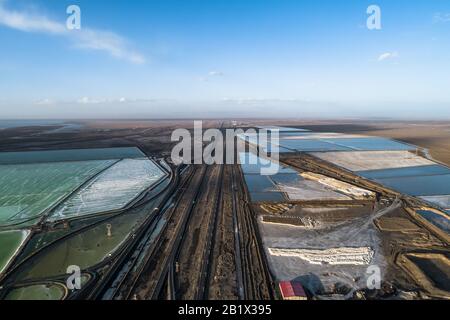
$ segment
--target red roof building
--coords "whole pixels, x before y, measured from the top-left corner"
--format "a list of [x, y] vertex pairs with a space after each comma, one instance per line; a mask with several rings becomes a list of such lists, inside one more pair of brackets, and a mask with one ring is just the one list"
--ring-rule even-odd
[[282, 296], [284, 300], [307, 300], [307, 296], [301, 283], [297, 281], [280, 281], [279, 286]]

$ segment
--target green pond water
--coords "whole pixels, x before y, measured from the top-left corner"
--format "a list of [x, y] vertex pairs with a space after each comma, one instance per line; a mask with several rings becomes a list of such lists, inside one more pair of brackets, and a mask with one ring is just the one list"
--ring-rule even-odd
[[19, 164], [32, 163], [76, 161], [107, 160], [130, 158], [138, 158], [145, 157], [145, 155], [140, 149], [133, 147], [125, 147], [123, 148], [103, 148], [81, 149], [54, 150], [36, 151], [14, 152], [4, 152], [0, 153], [0, 164]]
[[164, 176], [165, 174], [152, 160], [146, 159], [124, 159], [109, 168], [90, 181], [68, 199], [60, 204], [54, 211], [49, 219], [51, 221], [70, 218], [116, 210], [123, 208], [140, 194]]
[[27, 238], [29, 231], [17, 230], [19, 231], [8, 231], [0, 232], [0, 274], [7, 268], [12, 259], [16, 254], [23, 244]]
[[114, 163], [113, 160], [102, 161], [96, 161], [28, 164], [8, 165], [0, 165], [0, 226], [6, 226], [39, 216], [46, 210], [62, 199], [84, 182], [103, 169]]
[[63, 285], [56, 283], [50, 284], [36, 284], [24, 287], [17, 288], [10, 291], [5, 298], [5, 300], [60, 300], [64, 299], [67, 294], [67, 289]]
[[[43, 279], [65, 275], [68, 267], [72, 265], [79, 266], [82, 271], [95, 266], [113, 255], [124, 243], [142, 221], [145, 215], [143, 214], [127, 214], [119, 216], [74, 236], [63, 241], [39, 255], [35, 260], [26, 263], [26, 268], [18, 275], [17, 280]], [[107, 224], [111, 224], [111, 234], [109, 237]]]

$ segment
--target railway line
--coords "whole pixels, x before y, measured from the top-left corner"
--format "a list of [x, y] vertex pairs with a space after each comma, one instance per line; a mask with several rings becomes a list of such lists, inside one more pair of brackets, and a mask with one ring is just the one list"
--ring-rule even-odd
[[[89, 183], [95, 178], [120, 161], [115, 162], [92, 177], [53, 206], [41, 217], [41, 221], [33, 228], [32, 232], [37, 234], [43, 230], [57, 230], [63, 228], [64, 232], [61, 232], [58, 236], [44, 242], [44, 244], [36, 248], [31, 252], [26, 252], [16, 257], [16, 264], [5, 273], [1, 280], [8, 285], [28, 265], [63, 242], [93, 228], [128, 212], [139, 208], [143, 210], [149, 210], [144, 206], [159, 203], [162, 197], [163, 193], [167, 188], [173, 178], [171, 173], [155, 160], [155, 164], [167, 174], [150, 187], [143, 191], [135, 198], [128, 203], [123, 208], [102, 212], [101, 214], [84, 216], [83, 219], [90, 219], [91, 222], [86, 224], [77, 224], [82, 218], [76, 217], [54, 222], [47, 222], [46, 219], [60, 203], [69, 198]], [[122, 259], [128, 247], [134, 246], [134, 238], [137, 238], [155, 218], [155, 212], [150, 210], [148, 218], [141, 227], [137, 229], [127, 245], [122, 248], [115, 254], [105, 261], [91, 267], [85, 272], [95, 276], [95, 270], [104, 265], [110, 265], [113, 267], [107, 273], [106, 277], [109, 277], [113, 272], [118, 260]], [[99, 288], [104, 285], [103, 279], [94, 286], [90, 293], [74, 294], [72, 298], [83, 297], [95, 298]], [[61, 280], [58, 277], [53, 280]], [[160, 191], [155, 192], [156, 188]]]
[[216, 242], [216, 233], [218, 226], [218, 222], [220, 213], [223, 213], [222, 207], [223, 191], [224, 164], [218, 167], [220, 171], [217, 185], [216, 197], [213, 211], [208, 228], [206, 244], [200, 276], [198, 297], [202, 299], [207, 299], [209, 295], [209, 289], [212, 275], [211, 268], [214, 258], [214, 250]]
[[249, 201], [248, 191], [243, 183], [243, 179], [241, 170], [237, 166], [233, 166], [233, 177], [236, 183], [235, 185], [236, 189], [235, 193], [238, 198], [236, 202], [237, 204], [236, 217], [240, 242], [240, 247], [242, 270], [242, 284], [244, 295], [244, 299], [253, 300], [261, 300], [274, 299], [276, 295], [272, 278], [267, 262], [258, 229], [256, 218], [251, 208]]
[[[184, 299], [190, 300], [207, 299], [270, 299], [275, 297], [274, 287], [259, 234], [256, 218], [252, 210], [240, 168], [236, 165], [190, 165], [179, 175], [171, 196], [147, 232], [142, 238], [113, 282], [111, 288], [105, 292], [103, 299], [167, 299], [171, 300]], [[156, 229], [159, 235], [154, 235]]]
[[161, 202], [163, 208], [156, 208], [155, 211], [157, 211], [154, 218], [144, 235], [142, 236], [137, 245], [128, 256], [125, 264], [121, 266], [120, 270], [114, 279], [110, 281], [109, 288], [104, 292], [103, 292], [100, 298], [106, 300], [126, 298], [129, 298], [129, 291], [134, 286], [141, 271], [144, 265], [149, 259], [154, 248], [153, 241], [157, 238], [158, 230], [162, 230], [162, 226], [161, 221], [164, 220], [167, 212], [167, 208], [178, 188], [182, 190], [193, 173], [189, 172], [184, 180], [180, 177], [180, 173], [185, 170], [180, 168], [175, 171], [172, 178], [173, 182], [164, 198]]
[[167, 279], [170, 269], [173, 264], [175, 257], [177, 248], [181, 242], [189, 221], [190, 214], [197, 200], [200, 190], [199, 186], [203, 183], [206, 173], [206, 166], [194, 166], [192, 176], [188, 177], [185, 185], [181, 188], [179, 194], [170, 206], [167, 223], [159, 238], [154, 241], [156, 245], [146, 264], [138, 274], [128, 293], [126, 298], [143, 299], [157, 299], [161, 297], [166, 298], [163, 294], [167, 289]]
[[200, 178], [202, 168], [193, 167], [186, 169], [184, 177], [180, 177], [181, 182], [177, 187], [172, 196], [161, 211], [162, 214], [158, 222], [159, 234], [148, 237], [142, 250], [137, 250], [135, 254], [140, 257], [136, 260], [136, 264], [127, 275], [127, 278], [120, 283], [114, 294], [110, 294], [104, 298], [109, 299], [156, 299], [160, 293], [163, 283], [160, 279], [166, 277], [170, 250], [173, 246], [175, 241], [180, 237], [175, 235], [182, 226], [176, 221], [183, 221], [183, 210], [176, 210], [177, 208], [188, 209], [181, 205], [182, 200], [193, 196], [193, 189], [189, 187], [193, 183], [197, 183]]
[[220, 202], [222, 190], [222, 186], [223, 166], [209, 166], [206, 170], [207, 173], [199, 187], [195, 204], [190, 210], [188, 224], [181, 238], [181, 241], [177, 249], [172, 265], [174, 289], [173, 294], [168, 298], [181, 299], [203, 299], [207, 291], [207, 282], [209, 278], [211, 262], [212, 257], [211, 252], [214, 245], [214, 232], [218, 214], [221, 206]]

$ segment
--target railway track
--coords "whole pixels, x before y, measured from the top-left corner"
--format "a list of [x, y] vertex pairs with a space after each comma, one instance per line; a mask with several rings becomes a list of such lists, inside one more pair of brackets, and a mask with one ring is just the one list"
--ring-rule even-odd
[[241, 300], [245, 299], [246, 295], [245, 294], [245, 290], [243, 280], [243, 272], [241, 259], [242, 255], [241, 250], [241, 243], [239, 230], [241, 228], [239, 224], [238, 213], [238, 202], [237, 195], [238, 189], [235, 174], [235, 170], [234, 166], [231, 166], [232, 190], [232, 200], [233, 222], [233, 231], [235, 243], [235, 255], [237, 278], [237, 286], [239, 299]]
[[160, 238], [155, 240], [156, 245], [151, 254], [142, 268], [137, 274], [127, 294], [124, 298], [128, 299], [132, 298], [141, 299], [158, 299], [167, 287], [167, 277], [174, 260], [175, 254], [186, 228], [190, 214], [198, 196], [200, 188], [192, 188], [192, 186], [199, 186], [203, 182], [206, 171], [206, 166], [196, 166], [193, 170], [192, 174], [181, 189], [179, 194], [171, 206], [167, 224], [162, 232]]
[[215, 230], [217, 219], [221, 205], [221, 201], [223, 170], [223, 166], [208, 166], [206, 169], [206, 174], [199, 187], [195, 202], [189, 213], [189, 220], [178, 247], [177, 246], [171, 270], [175, 272], [169, 275], [173, 278], [174, 290], [168, 290], [173, 293], [167, 297], [173, 299], [194, 299], [199, 300], [204, 299], [208, 291], [206, 288], [209, 282], [211, 262], [213, 258], [212, 253], [214, 246]]
[[[161, 249], [163, 239], [168, 227], [167, 221], [171, 220], [173, 213], [173, 208], [177, 206], [181, 198], [187, 192], [189, 183], [191, 182], [196, 172], [195, 168], [190, 168], [184, 178], [178, 175], [178, 181], [173, 188], [173, 192], [160, 211], [160, 214], [156, 222], [147, 234], [142, 240], [140, 244], [131, 256], [133, 258], [128, 262], [133, 265], [124, 267], [127, 269], [123, 271], [123, 275], [116, 280], [116, 284], [112, 286], [112, 289], [104, 295], [103, 299], [134, 299], [137, 291], [143, 291], [139, 286], [142, 282], [148, 272], [146, 268], [158, 255], [158, 253]], [[159, 233], [155, 235], [155, 231], [160, 228]], [[150, 286], [146, 291], [153, 291]]]
[[169, 263], [167, 267], [169, 272], [167, 282], [168, 280], [168, 296], [167, 294], [168, 299], [173, 300], [179, 298], [177, 282], [176, 278], [177, 278], [176, 274], [178, 273], [179, 266], [178, 262], [180, 258], [182, 248], [189, 229], [194, 210], [197, 205], [205, 185], [208, 167], [203, 167], [203, 172], [200, 184], [198, 186], [191, 204], [188, 209], [182, 229], [182, 233], [178, 235], [178, 240], [172, 252]]
[[262, 240], [259, 234], [256, 218], [252, 210], [249, 202], [248, 191], [242, 182], [243, 181], [242, 173], [239, 168], [233, 167], [233, 175], [237, 181], [242, 183], [236, 183], [237, 189], [235, 193], [243, 198], [238, 199], [237, 216], [237, 224], [239, 231], [239, 236], [241, 248], [242, 282], [244, 295], [244, 299], [253, 300], [263, 300], [274, 299], [276, 295], [274, 290], [273, 279], [269, 269], [262, 244]]
[[[164, 224], [157, 238], [147, 234], [141, 241], [121, 277], [117, 280], [115, 288], [107, 298], [120, 299], [186, 299], [199, 300], [219, 297], [226, 291], [226, 296], [240, 299], [272, 299], [275, 295], [272, 278], [269, 270], [259, 234], [256, 218], [249, 203], [248, 192], [243, 182], [243, 176], [238, 166], [230, 164], [225, 171], [225, 165], [194, 165], [190, 174], [179, 187], [168, 207], [161, 211], [159, 221], [165, 213]], [[232, 262], [220, 260], [220, 254], [226, 253]], [[222, 239], [232, 239], [233, 245], [223, 246]], [[224, 174], [229, 175], [225, 191]], [[215, 283], [215, 293], [209, 292]], [[227, 199], [225, 204], [224, 193], [229, 193]], [[226, 281], [225, 290], [222, 286], [221, 281]], [[159, 225], [155, 222], [152, 231]]]
[[206, 244], [203, 261], [201, 274], [199, 286], [199, 290], [198, 297], [202, 299], [208, 299], [211, 280], [212, 275], [211, 271], [211, 267], [213, 262], [214, 256], [213, 257], [216, 238], [216, 230], [217, 232], [219, 214], [222, 213], [223, 188], [224, 180], [223, 182], [225, 166], [220, 164], [220, 171], [219, 175], [217, 196], [215, 202], [215, 207], [213, 213], [213, 217], [210, 218], [210, 224], [208, 228], [208, 232]]
[[171, 199], [174, 197], [173, 193], [178, 187], [182, 189], [192, 175], [192, 171], [183, 181], [180, 176], [181, 170], [177, 170], [173, 177], [173, 182], [168, 193], [161, 202], [162, 208], [155, 208], [156, 213], [147, 230], [142, 236], [140, 240], [136, 246], [128, 256], [127, 261], [120, 269], [114, 280], [110, 284], [108, 290], [102, 294], [101, 299], [108, 300], [125, 298], [129, 298], [129, 292], [137, 280], [137, 277], [140, 273], [144, 265], [148, 260], [154, 248], [153, 241], [158, 228], [161, 228], [161, 221], [166, 213]]

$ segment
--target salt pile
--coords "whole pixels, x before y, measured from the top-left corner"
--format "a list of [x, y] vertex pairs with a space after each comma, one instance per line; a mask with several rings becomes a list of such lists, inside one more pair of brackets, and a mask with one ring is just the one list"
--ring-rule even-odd
[[354, 248], [350, 247], [339, 247], [341, 248], [319, 249], [302, 249], [280, 248], [269, 248], [269, 253], [274, 256], [282, 256], [297, 257], [312, 264], [350, 265], [368, 265], [371, 261], [374, 255], [374, 251], [369, 247], [358, 247]]

